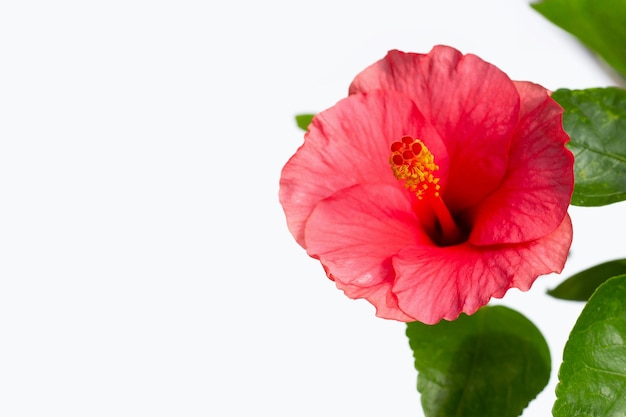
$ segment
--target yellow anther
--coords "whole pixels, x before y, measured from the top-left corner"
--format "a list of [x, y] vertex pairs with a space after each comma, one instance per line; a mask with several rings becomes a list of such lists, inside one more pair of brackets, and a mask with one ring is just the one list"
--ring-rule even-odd
[[395, 177], [399, 180], [404, 181], [404, 186], [408, 189], [415, 193], [418, 198], [422, 199], [425, 193], [431, 191], [435, 197], [439, 197], [439, 179], [432, 174], [440, 168], [435, 164], [433, 155], [421, 141], [410, 136], [403, 136], [401, 141], [392, 143], [391, 148], [390, 164]]

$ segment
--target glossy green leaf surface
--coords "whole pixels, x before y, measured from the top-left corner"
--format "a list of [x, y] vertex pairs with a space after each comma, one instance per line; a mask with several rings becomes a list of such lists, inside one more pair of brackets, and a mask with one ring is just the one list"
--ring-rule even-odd
[[599, 55], [626, 79], [626, 0], [544, 0], [531, 6], [553, 23], [575, 36], [587, 47]]
[[575, 186], [571, 204], [581, 206], [599, 206], [621, 201], [626, 199], [626, 90], [612, 87], [578, 90], [559, 89], [551, 95], [565, 110], [563, 117], [563, 125], [571, 140], [568, 146], [575, 155]]
[[314, 114], [299, 114], [295, 116], [296, 123], [299, 128], [305, 131], [306, 131], [314, 116]]
[[626, 259], [619, 259], [602, 263], [582, 271], [570, 277], [555, 288], [548, 291], [548, 294], [556, 298], [578, 301], [587, 301], [596, 289], [607, 280], [612, 277], [626, 273]]
[[600, 286], [588, 301], [571, 332], [563, 353], [563, 362], [559, 370], [559, 382], [556, 389], [557, 399], [552, 411], [554, 417], [613, 417], [626, 415], [626, 302], [626, 275], [621, 275], [610, 279]]
[[462, 315], [455, 321], [442, 321], [435, 325], [427, 325], [417, 322], [407, 324], [407, 333], [418, 373], [417, 389], [421, 394], [422, 407], [427, 417], [447, 417], [452, 416], [475, 417], [514, 417], [520, 415], [529, 402], [546, 386], [550, 376], [551, 362], [549, 350], [544, 338], [536, 326], [521, 314], [504, 306], [486, 306], [472, 316]]

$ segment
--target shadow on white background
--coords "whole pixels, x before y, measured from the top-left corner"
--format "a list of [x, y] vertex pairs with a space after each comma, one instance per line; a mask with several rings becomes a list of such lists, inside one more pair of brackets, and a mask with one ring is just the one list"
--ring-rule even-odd
[[[303, 141], [293, 119], [295, 113], [322, 111], [346, 95], [351, 77], [392, 49], [427, 53], [435, 44], [448, 44], [499, 66], [513, 79], [535, 81], [550, 89], [607, 86], [615, 82], [575, 40], [545, 20], [523, 0], [457, 1], [367, 1], [266, 2], [140, 1], [98, 2], [11, 2], [0, 7], [0, 416], [340, 416], [422, 416], [412, 359], [402, 324], [377, 319], [369, 303], [347, 300], [289, 235], [277, 197], [280, 168]], [[575, 231], [572, 256], [562, 276], [541, 277], [527, 294], [511, 291], [500, 303], [521, 310], [544, 331], [552, 350], [554, 371], [549, 386], [529, 407], [524, 416], [544, 416], [550, 412], [561, 349], [582, 305], [550, 299], [544, 292], [574, 272], [608, 259], [623, 257], [624, 204], [597, 209], [571, 208]]]

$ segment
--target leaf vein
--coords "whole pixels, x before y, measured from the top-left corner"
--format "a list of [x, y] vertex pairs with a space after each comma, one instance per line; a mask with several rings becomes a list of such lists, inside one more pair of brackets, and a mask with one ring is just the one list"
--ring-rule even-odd
[[579, 142], [571, 142], [571, 145], [574, 146], [579, 147], [586, 151], [594, 152], [600, 155], [618, 160], [618, 161], [626, 163], [626, 156], [624, 156], [610, 152], [602, 151], [587, 144]]

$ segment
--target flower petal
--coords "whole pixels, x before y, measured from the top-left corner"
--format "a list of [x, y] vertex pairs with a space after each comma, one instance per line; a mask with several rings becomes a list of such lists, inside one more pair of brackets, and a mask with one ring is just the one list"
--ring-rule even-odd
[[358, 185], [339, 191], [318, 204], [309, 217], [305, 231], [305, 246], [309, 255], [320, 260], [329, 277], [351, 298], [366, 298], [376, 306], [378, 315], [399, 320], [411, 319], [397, 308], [397, 301], [389, 293], [395, 277], [391, 264], [391, 257], [403, 248], [410, 245], [433, 244], [421, 228], [419, 221], [413, 211], [411, 195], [401, 188], [383, 184], [371, 184], [369, 185]]
[[403, 187], [394, 176], [389, 165], [390, 145], [406, 134], [421, 138], [433, 153], [437, 151], [437, 162], [440, 167], [439, 174], [443, 177], [441, 183], [444, 188], [448, 164], [445, 148], [437, 133], [409, 99], [396, 92], [377, 91], [367, 94], [353, 95], [341, 101], [331, 108], [314, 117], [303, 144], [282, 170], [279, 197], [287, 218], [289, 229], [300, 245], [304, 245], [304, 223], [317, 203], [337, 191], [358, 184], [383, 183]]
[[570, 219], [567, 215], [558, 228], [551, 233], [535, 241], [513, 245], [502, 245], [487, 247], [479, 247], [466, 243], [458, 246], [444, 247], [413, 246], [402, 251], [393, 258], [393, 267], [396, 273], [396, 280], [392, 290], [397, 298], [399, 307], [406, 314], [428, 324], [434, 324], [442, 319], [455, 320], [461, 312], [472, 315], [480, 307], [487, 304], [491, 297], [502, 298], [509, 288], [516, 287], [523, 291], [527, 291], [538, 276], [562, 270], [572, 238], [572, 228]]
[[349, 92], [353, 94], [380, 89], [400, 91], [410, 97], [424, 115], [433, 125], [445, 143], [451, 164], [447, 187], [443, 195], [447, 205], [455, 213], [474, 205], [496, 188], [505, 173], [511, 134], [517, 123], [520, 105], [517, 90], [507, 75], [494, 66], [471, 54], [463, 55], [455, 49], [447, 46], [435, 46], [429, 54], [404, 53], [399, 51], [390, 51], [385, 58], [372, 65], [357, 76], [351, 84]]
[[472, 223], [473, 227], [469, 240], [476, 245], [486, 245], [502, 243], [516, 243], [534, 240], [549, 233], [559, 225], [566, 214], [574, 187], [573, 164], [573, 155], [564, 145], [569, 139], [562, 126], [562, 108], [552, 99], [543, 87], [527, 82], [516, 82], [523, 104], [521, 119], [514, 133], [510, 153], [508, 169], [502, 184], [495, 192], [487, 197], [474, 211]]

